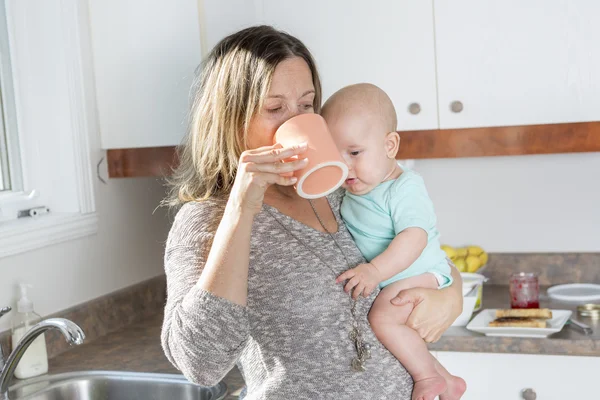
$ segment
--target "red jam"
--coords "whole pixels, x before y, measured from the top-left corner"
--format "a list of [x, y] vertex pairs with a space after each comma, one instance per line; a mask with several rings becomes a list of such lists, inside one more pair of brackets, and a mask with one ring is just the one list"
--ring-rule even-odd
[[539, 284], [537, 275], [533, 273], [519, 273], [511, 275], [509, 282], [509, 286], [511, 302], [511, 308], [517, 308], [521, 309], [530, 308], [539, 308]]

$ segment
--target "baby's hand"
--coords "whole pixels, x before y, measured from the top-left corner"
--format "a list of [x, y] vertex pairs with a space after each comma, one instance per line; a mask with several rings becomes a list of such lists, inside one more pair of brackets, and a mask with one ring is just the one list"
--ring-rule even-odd
[[371, 293], [382, 280], [378, 269], [372, 264], [370, 263], [366, 264], [362, 264], [341, 274], [336, 280], [336, 284], [348, 280], [343, 290], [348, 293], [352, 292], [352, 298], [357, 299], [362, 293], [363, 297], [368, 297]]

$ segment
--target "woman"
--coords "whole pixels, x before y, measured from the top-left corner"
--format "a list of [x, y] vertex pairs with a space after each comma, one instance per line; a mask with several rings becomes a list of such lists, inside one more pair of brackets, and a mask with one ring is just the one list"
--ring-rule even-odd
[[[224, 39], [211, 51], [200, 77], [190, 116], [190, 131], [180, 154], [180, 165], [174, 175], [170, 204], [182, 206], [176, 217], [167, 242], [165, 257], [168, 295], [162, 333], [162, 343], [166, 356], [189, 380], [204, 385], [216, 384], [237, 362], [247, 384], [247, 399], [333, 398], [410, 399], [413, 382], [404, 368], [375, 338], [365, 317], [377, 293], [355, 303], [334, 280], [340, 273], [365, 261], [340, 218], [339, 209], [342, 191], [311, 202], [297, 196], [293, 188], [294, 178], [281, 175], [303, 168], [305, 161], [301, 155], [297, 161], [281, 162], [304, 152], [304, 147], [288, 148], [273, 144], [274, 132], [284, 121], [300, 113], [319, 113], [321, 103], [321, 86], [314, 61], [305, 46], [296, 38], [266, 26], [245, 29]], [[404, 293], [392, 302], [413, 302], [416, 306], [408, 323], [427, 341], [435, 341], [460, 313], [462, 300], [460, 275], [454, 269], [455, 283], [451, 288], [440, 290], [415, 289]]]

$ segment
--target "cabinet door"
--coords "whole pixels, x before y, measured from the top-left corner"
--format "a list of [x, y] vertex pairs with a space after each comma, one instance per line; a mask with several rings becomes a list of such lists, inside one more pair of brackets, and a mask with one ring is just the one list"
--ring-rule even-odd
[[462, 377], [467, 382], [467, 391], [461, 400], [522, 400], [522, 390], [530, 389], [535, 392], [538, 399], [549, 400], [580, 399], [591, 399], [597, 397], [597, 385], [595, 376], [600, 368], [600, 358], [596, 357], [555, 356], [508, 354], [470, 353], [437, 352], [438, 361], [453, 374]]
[[[449, 128], [540, 124], [600, 120], [600, 3], [596, 0], [514, 0], [492, 1], [468, 0], [434, 0], [440, 128]], [[453, 112], [450, 105], [459, 100], [463, 106], [462, 112]]]
[[258, 17], [262, 4], [262, 0], [198, 0], [200, 10], [200, 14], [203, 50], [209, 51], [222, 39], [227, 36], [240, 30], [256, 24], [258, 21]]
[[[398, 129], [403, 130], [436, 129], [437, 125], [432, 0], [401, 0], [395, 1], [373, 0], [369, 1], [359, 0], [306, 0], [298, 3], [276, 0], [264, 0], [262, 7], [262, 20], [294, 35], [306, 44], [315, 58], [322, 80], [324, 100], [337, 90], [346, 85], [363, 82], [373, 83], [385, 90], [394, 102], [398, 115]], [[418, 103], [420, 110], [419, 114], [411, 114], [408, 106], [413, 103]]]
[[163, 146], [179, 144], [185, 132], [185, 119], [188, 108], [188, 97], [195, 70], [200, 62], [200, 39], [197, 0], [179, 0], [175, 3], [162, 0], [91, 0], [90, 5], [90, 17], [97, 101], [102, 143], [103, 148], [123, 148]]

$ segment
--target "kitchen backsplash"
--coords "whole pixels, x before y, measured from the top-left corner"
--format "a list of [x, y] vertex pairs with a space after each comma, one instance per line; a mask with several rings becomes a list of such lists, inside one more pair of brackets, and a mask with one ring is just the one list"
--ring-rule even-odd
[[[83, 330], [86, 336], [85, 342], [90, 342], [99, 337], [118, 330], [128, 325], [145, 319], [163, 310], [166, 297], [166, 279], [164, 275], [156, 277], [114, 292], [44, 318], [56, 317], [67, 318], [78, 324]], [[67, 350], [69, 346], [60, 333], [56, 331], [49, 331], [45, 333], [49, 359]], [[5, 350], [6, 356], [11, 347], [10, 340], [10, 330], [0, 333], [0, 344]]]
[[521, 253], [517, 254], [499, 253], [491, 253], [489, 263], [481, 273], [489, 278], [491, 284], [508, 285], [509, 276], [515, 272], [534, 272], [539, 274], [539, 283], [543, 286], [571, 283], [600, 283], [600, 253]]

